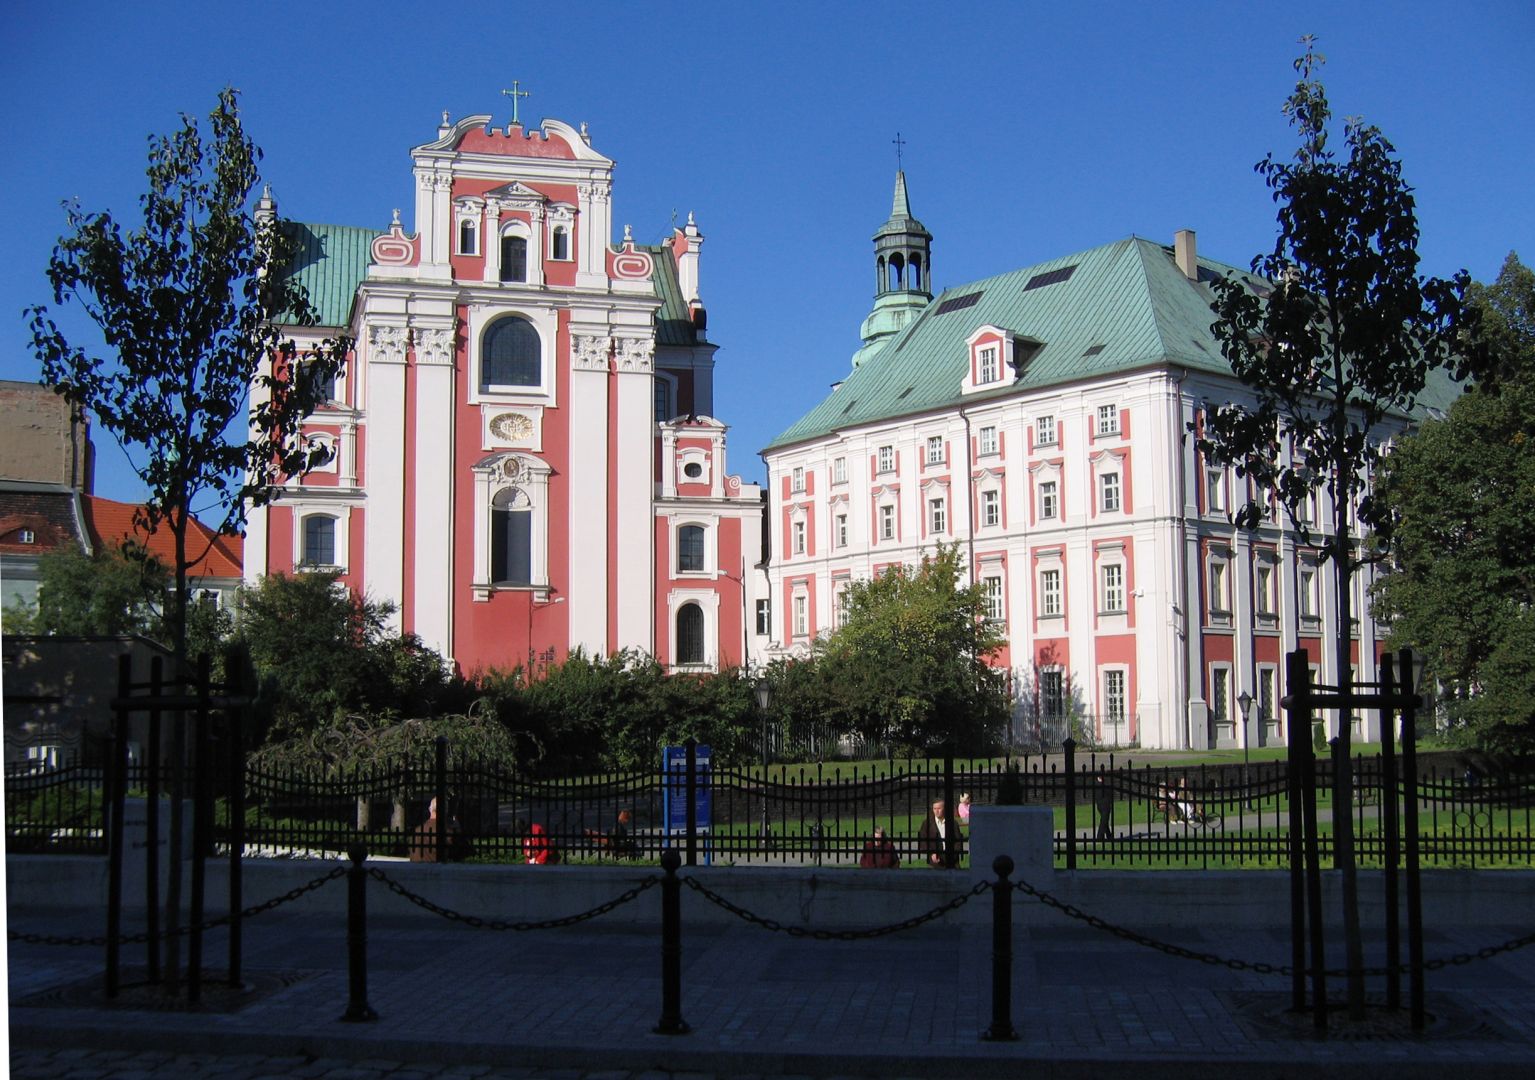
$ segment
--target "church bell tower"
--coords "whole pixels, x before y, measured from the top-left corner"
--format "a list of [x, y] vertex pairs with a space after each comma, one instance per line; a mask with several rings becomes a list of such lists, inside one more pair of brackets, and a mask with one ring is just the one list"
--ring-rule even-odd
[[853, 366], [858, 367], [921, 312], [932, 299], [930, 251], [932, 235], [911, 213], [904, 174], [903, 170], [897, 172], [891, 215], [874, 235], [876, 286], [874, 307], [861, 326], [863, 345], [854, 355]]

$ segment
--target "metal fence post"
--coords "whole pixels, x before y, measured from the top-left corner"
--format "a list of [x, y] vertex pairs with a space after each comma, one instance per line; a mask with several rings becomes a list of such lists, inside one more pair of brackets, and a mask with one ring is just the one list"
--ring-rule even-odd
[[107, 924], [105, 992], [110, 999], [117, 996], [120, 979], [120, 950], [124, 846], [124, 824], [129, 705], [127, 700], [131, 691], [131, 656], [124, 654], [118, 658], [118, 701], [114, 709], [115, 727], [108, 778], [108, 789], [110, 794], [109, 877]]
[[991, 1026], [981, 1035], [987, 1041], [1011, 1041], [1020, 1038], [1011, 1021], [1012, 948], [1011, 899], [1012, 887], [1009, 877], [1014, 868], [1014, 862], [1007, 854], [997, 855], [992, 864], [998, 879], [993, 886], [992, 1010]]
[[[1422, 1031], [1425, 1025], [1424, 998], [1424, 972], [1420, 867], [1420, 844], [1418, 814], [1418, 781], [1416, 753], [1417, 699], [1412, 697], [1402, 714], [1402, 768], [1404, 787], [1405, 876], [1407, 907], [1410, 978], [1410, 1000], [1411, 1026], [1414, 1031]], [[1410, 650], [1404, 649], [1399, 653], [1404, 686], [1410, 691], [1412, 687], [1413, 656]]]
[[209, 749], [210, 697], [211, 672], [208, 654], [204, 652], [198, 658], [196, 687], [198, 700], [193, 738], [194, 751], [193, 794], [193, 844], [188, 925], [188, 1001], [194, 1003], [200, 1000], [202, 976], [203, 917], [205, 908], [206, 856], [211, 844], [209, 825], [211, 821], [210, 755]]
[[1380, 786], [1381, 796], [1380, 814], [1384, 837], [1384, 883], [1386, 955], [1386, 995], [1388, 1008], [1394, 1011], [1401, 1008], [1400, 979], [1400, 934], [1398, 866], [1400, 854], [1395, 746], [1397, 707], [1393, 700], [1398, 694], [1398, 681], [1393, 655], [1387, 653], [1381, 657], [1382, 684], [1387, 703], [1380, 708], [1382, 745]]
[[367, 855], [365, 846], [358, 844], [348, 849], [352, 864], [347, 874], [348, 892], [347, 934], [349, 977], [349, 1004], [340, 1022], [368, 1022], [378, 1019], [378, 1015], [369, 1004], [367, 998], [366, 878], [365, 863]]
[[228, 953], [228, 982], [231, 987], [240, 987], [242, 980], [243, 946], [243, 849], [244, 845], [245, 781], [243, 748], [243, 702], [246, 655], [242, 649], [226, 656], [226, 675], [227, 689], [236, 702], [228, 709], [228, 801], [230, 858], [228, 872], [229, 930]]
[[675, 1035], [688, 1033], [691, 1029], [680, 1014], [680, 978], [681, 956], [680, 927], [680, 882], [676, 874], [682, 860], [674, 848], [662, 853], [661, 862], [665, 874], [661, 886], [662, 914], [662, 1013], [653, 1033]]
[[685, 741], [686, 758], [685, 819], [686, 845], [686, 864], [691, 867], [697, 865], [697, 740], [691, 737]]
[[946, 743], [944, 747], [943, 765], [944, 769], [944, 797], [946, 821], [943, 839], [943, 864], [945, 868], [951, 869], [958, 866], [958, 837], [959, 827], [958, 808], [955, 799], [955, 782], [952, 744]]
[[163, 693], [163, 658], [156, 656], [151, 662], [148, 735], [142, 759], [148, 769], [146, 829], [146, 927], [148, 938], [146, 945], [147, 975], [149, 983], [159, 984], [161, 978], [159, 930], [160, 920], [160, 847], [159, 836], [162, 756], [161, 741], [161, 700]]
[[[1297, 719], [1297, 706], [1292, 702], [1287, 708], [1287, 770], [1286, 781], [1289, 837], [1291, 920], [1292, 1010], [1299, 1012], [1305, 1008], [1306, 988], [1306, 886], [1304, 849], [1302, 753], [1306, 744], [1301, 741], [1303, 737], [1309, 738], [1309, 732]], [[1298, 686], [1297, 668], [1305, 668], [1305, 654], [1291, 651], [1286, 658], [1285, 688], [1290, 689]]]
[[447, 755], [448, 741], [445, 736], [438, 736], [435, 741], [434, 782], [434, 797], [436, 808], [436, 831], [435, 839], [436, 861], [440, 864], [448, 862], [447, 837], [447, 826], [449, 815], [447, 795]]
[[1069, 736], [1063, 741], [1065, 784], [1065, 825], [1067, 844], [1067, 859], [1066, 866], [1068, 870], [1076, 869], [1077, 852], [1076, 819], [1075, 762], [1075, 740]]
[[[1310, 969], [1312, 988], [1313, 1028], [1325, 1033], [1327, 1022], [1327, 1008], [1324, 939], [1323, 935], [1321, 881], [1317, 804], [1316, 756], [1309, 738], [1302, 749], [1302, 762], [1304, 793], [1302, 804], [1305, 838], [1305, 858], [1307, 874], [1307, 909], [1310, 934]], [[1302, 652], [1296, 673], [1297, 679], [1292, 697], [1294, 704], [1292, 723], [1300, 723], [1307, 735], [1311, 734], [1313, 719], [1312, 685], [1307, 653]]]

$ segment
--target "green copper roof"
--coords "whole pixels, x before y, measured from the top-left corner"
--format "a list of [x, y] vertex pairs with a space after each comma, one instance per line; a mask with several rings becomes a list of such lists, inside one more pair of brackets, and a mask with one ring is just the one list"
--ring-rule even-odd
[[931, 239], [931, 235], [920, 222], [912, 216], [907, 191], [904, 171], [898, 171], [894, 191], [891, 216], [875, 234], [875, 240], [884, 235], [899, 234], [912, 234]]
[[[778, 448], [844, 428], [1045, 387], [1165, 363], [1220, 374], [1231, 374], [1209, 329], [1214, 319], [1208, 287], [1190, 282], [1177, 268], [1166, 245], [1133, 238], [947, 290], [927, 305], [919, 316], [850, 374], [838, 390], [775, 439], [767, 449]], [[982, 325], [993, 325], [1044, 343], [1026, 364], [1022, 378], [994, 391], [962, 396], [961, 387], [970, 362], [965, 340]], [[1200, 265], [1207, 275], [1222, 276], [1235, 268], [1201, 258]]]
[[675, 259], [669, 244], [662, 243], [658, 245], [636, 245], [636, 249], [648, 252], [653, 258], [652, 284], [663, 305], [654, 314], [658, 345], [689, 346], [697, 344], [689, 307], [681, 292]]
[[373, 239], [380, 234], [378, 230], [348, 226], [324, 225], [285, 221], [282, 226], [286, 233], [297, 240], [298, 248], [290, 272], [306, 290], [321, 327], [347, 327], [350, 322], [352, 304], [358, 287], [366, 277]]

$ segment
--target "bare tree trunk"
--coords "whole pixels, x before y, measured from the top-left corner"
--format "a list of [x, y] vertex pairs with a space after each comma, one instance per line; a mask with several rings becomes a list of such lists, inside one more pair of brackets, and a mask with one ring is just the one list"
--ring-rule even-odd
[[371, 806], [369, 798], [365, 795], [359, 795], [356, 801], [356, 829], [360, 832], [365, 832], [370, 828]]

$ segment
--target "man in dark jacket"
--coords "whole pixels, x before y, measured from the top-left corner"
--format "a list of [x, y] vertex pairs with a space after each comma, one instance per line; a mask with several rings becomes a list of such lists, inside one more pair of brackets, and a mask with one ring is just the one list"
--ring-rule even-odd
[[[919, 854], [923, 856], [929, 866], [936, 868], [953, 868], [958, 866], [963, 838], [958, 832], [958, 824], [947, 819], [945, 801], [940, 799], [932, 803], [931, 812], [919, 829], [917, 846]], [[955, 830], [952, 847], [948, 843], [948, 830]]]

